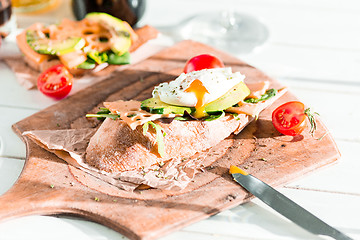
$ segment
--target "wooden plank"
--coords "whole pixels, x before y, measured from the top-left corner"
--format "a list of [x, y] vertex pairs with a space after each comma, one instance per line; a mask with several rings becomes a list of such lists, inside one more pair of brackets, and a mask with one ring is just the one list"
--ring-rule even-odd
[[[296, 98], [290, 92], [276, 102], [273, 106], [262, 113], [258, 121], [251, 124], [239, 135], [229, 137], [205, 153], [201, 156], [212, 160], [213, 164], [197, 175], [192, 183], [183, 192], [167, 192], [154, 189], [133, 192], [133, 193], [122, 191], [68, 165], [60, 159], [36, 145], [27, 138], [23, 138], [27, 146], [27, 160], [23, 171], [17, 183], [4, 195], [0, 197], [0, 220], [33, 214], [48, 214], [71, 213], [106, 225], [132, 239], [153, 239], [239, 204], [248, 201], [251, 196], [232, 180], [227, 170], [231, 164], [238, 165], [271, 185], [280, 185], [334, 161], [339, 157], [337, 147], [329, 134], [319, 142], [306, 133], [301, 137], [280, 136], [273, 127], [271, 121], [271, 112], [277, 105]], [[133, 66], [114, 77], [94, 85], [13, 125], [13, 129], [21, 136], [24, 131], [38, 129], [57, 129], [95, 127], [94, 122], [89, 122], [84, 116], [106, 100], [125, 99], [143, 99], [149, 96], [154, 85], [174, 78], [181, 72], [186, 60], [195, 55], [203, 53], [211, 53], [218, 56], [235, 71], [240, 71], [247, 76], [246, 81], [270, 80], [273, 87], [280, 87], [280, 84], [246, 63], [202, 44], [190, 41], [184, 41], [140, 63]], [[319, 134], [326, 131], [325, 126], [319, 121]]]

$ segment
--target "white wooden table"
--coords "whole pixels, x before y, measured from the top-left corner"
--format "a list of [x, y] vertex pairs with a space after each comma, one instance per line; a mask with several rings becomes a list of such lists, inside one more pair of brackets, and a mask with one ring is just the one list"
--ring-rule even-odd
[[[322, 119], [336, 140], [342, 156], [336, 164], [322, 169], [278, 189], [285, 194], [327, 222], [356, 239], [360, 239], [360, 110], [360, 3], [356, 0], [337, 1], [333, 0], [255, 0], [249, 1], [182, 0], [148, 0], [145, 15], [140, 24], [150, 24], [156, 27], [173, 25], [190, 16], [205, 10], [218, 10], [231, 8], [261, 18], [270, 30], [270, 39], [258, 52], [238, 57], [257, 67], [286, 85], [305, 103], [321, 114]], [[161, 239], [262, 239], [325, 239], [311, 234], [285, 219], [257, 199], [221, 213], [166, 236]], [[17, 51], [13, 44], [5, 44], [0, 51], [0, 194], [5, 193], [14, 183], [21, 172], [26, 154], [24, 145], [11, 129], [12, 124], [50, 105], [56, 103], [35, 90], [29, 91], [18, 85], [14, 75], [1, 60], [4, 55]], [[95, 223], [70, 217], [29, 216], [0, 223], [0, 240], [9, 239], [92, 239], [126, 239], [121, 234]], [[19, 27], [24, 27], [34, 21], [56, 22], [63, 17], [73, 17], [70, 8], [70, 0], [65, 0], [56, 11], [34, 16], [17, 15]]]

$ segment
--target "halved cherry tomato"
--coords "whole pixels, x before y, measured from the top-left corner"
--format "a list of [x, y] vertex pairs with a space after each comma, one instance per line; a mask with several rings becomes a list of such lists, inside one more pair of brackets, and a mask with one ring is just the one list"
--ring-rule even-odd
[[39, 77], [37, 83], [38, 89], [44, 94], [50, 97], [57, 99], [61, 99], [68, 95], [72, 88], [73, 81], [73, 77], [66, 67], [63, 65], [55, 65], [44, 71]]
[[280, 106], [272, 112], [272, 122], [275, 128], [281, 133], [285, 135], [295, 136], [300, 134], [304, 129], [306, 125], [307, 114], [305, 113], [304, 104], [300, 102], [296, 101], [291, 101], [293, 102], [288, 102]]
[[194, 57], [187, 61], [184, 68], [184, 73], [188, 73], [194, 71], [196, 71], [204, 69], [218, 68], [222, 68], [224, 67], [224, 63], [221, 60], [214, 56], [207, 54], [203, 54]]

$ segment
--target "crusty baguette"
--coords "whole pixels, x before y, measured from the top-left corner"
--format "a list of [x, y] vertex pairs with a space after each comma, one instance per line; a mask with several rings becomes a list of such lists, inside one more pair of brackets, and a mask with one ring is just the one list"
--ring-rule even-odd
[[144, 137], [142, 126], [138, 126], [134, 131], [123, 120], [118, 120], [106, 119], [102, 124], [90, 141], [86, 153], [86, 162], [90, 165], [104, 171], [113, 173], [121, 171], [131, 170], [149, 166], [158, 163], [167, 161], [173, 158], [184, 158], [192, 156], [196, 153], [207, 149], [215, 145], [233, 133], [238, 133], [254, 118], [245, 114], [239, 114], [236, 120], [231, 114], [227, 114], [226, 116], [220, 119], [212, 121], [179, 121], [175, 120], [170, 123], [164, 123], [158, 120], [154, 122], [158, 124], [166, 131], [166, 136], [164, 137], [165, 151], [164, 157], [160, 157], [157, 150], [157, 145], [155, 142], [157, 132], [150, 126], [148, 132]]

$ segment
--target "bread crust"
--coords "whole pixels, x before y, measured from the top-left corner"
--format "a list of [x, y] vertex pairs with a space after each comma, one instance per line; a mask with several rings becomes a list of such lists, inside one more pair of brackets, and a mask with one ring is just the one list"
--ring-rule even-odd
[[203, 151], [214, 146], [232, 134], [240, 132], [253, 118], [245, 114], [238, 115], [236, 119], [230, 114], [228, 114], [220, 119], [212, 121], [202, 121], [198, 120], [188, 121], [180, 121], [174, 120], [170, 123], [165, 123], [160, 120], [156, 120], [155, 123], [161, 126], [167, 134], [164, 138], [165, 152], [164, 157], [160, 157], [157, 147], [155, 130], [150, 126], [146, 135], [143, 135], [143, 131], [142, 126], [138, 126], [134, 131], [123, 120], [118, 120], [106, 119], [102, 124], [90, 141], [86, 151], [86, 162], [90, 165], [98, 169], [106, 172], [113, 173], [137, 169], [168, 161], [174, 158], [184, 158], [189, 157], [198, 152]]

